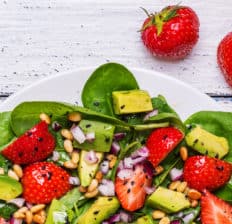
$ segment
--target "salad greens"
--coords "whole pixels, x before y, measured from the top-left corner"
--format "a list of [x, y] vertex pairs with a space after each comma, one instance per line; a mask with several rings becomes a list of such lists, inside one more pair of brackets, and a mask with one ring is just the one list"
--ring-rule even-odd
[[[79, 125], [78, 122], [73, 122], [67, 119], [68, 114], [72, 112], [80, 113], [83, 125], [82, 130], [88, 132], [88, 122], [100, 123], [102, 125], [97, 127], [99, 139], [106, 139], [106, 130], [107, 125], [113, 127], [114, 135], [112, 146], [98, 152], [102, 153], [102, 161], [98, 161], [100, 165], [95, 172], [101, 170], [104, 163], [109, 167], [108, 158], [109, 154], [114, 154], [116, 160], [113, 167], [108, 168], [107, 172], [103, 173], [103, 178], [106, 183], [110, 181], [114, 183], [123, 163], [128, 159], [140, 158], [136, 153], [143, 148], [150, 133], [156, 128], [173, 126], [185, 134], [190, 131], [189, 127], [199, 125], [204, 129], [217, 136], [221, 136], [226, 138], [229, 144], [229, 153], [222, 159], [232, 164], [232, 113], [228, 112], [201, 111], [191, 115], [184, 123], [179, 116], [162, 95], [152, 96], [151, 101], [153, 109], [152, 113], [143, 112], [136, 114], [136, 113], [115, 115], [112, 100], [112, 92], [114, 91], [139, 89], [139, 85], [131, 72], [122, 65], [114, 63], [108, 63], [97, 68], [86, 82], [81, 95], [84, 107], [61, 102], [48, 102], [44, 101], [30, 102], [24, 102], [15, 107], [12, 112], [4, 112], [0, 113], [0, 152], [9, 144], [39, 122], [41, 113], [47, 114], [51, 120], [50, 131], [56, 139], [56, 143], [55, 152], [58, 158], [54, 159], [54, 154], [46, 160], [53, 162], [65, 169], [64, 163], [70, 160], [70, 152], [65, 151], [64, 142], [64, 138], [59, 131], [55, 130], [53, 126], [56, 122], [62, 128], [71, 129]], [[59, 199], [54, 198], [51, 203], [47, 206], [47, 215], [46, 224], [60, 224], [67, 223], [80, 224], [78, 220], [90, 211], [95, 211], [94, 205], [100, 197], [89, 198], [85, 197], [85, 193], [75, 186], [75, 187]], [[121, 206], [117, 211], [119, 204], [117, 197], [110, 198], [116, 202], [111, 208], [117, 210], [116, 215], [107, 214], [103, 214], [102, 211], [96, 211], [96, 224], [99, 223], [109, 224], [114, 223], [133, 223], [137, 224], [150, 223], [158, 223], [160, 222], [152, 218], [153, 209], [145, 202], [143, 207], [133, 212], [125, 211]], [[151, 167], [152, 175], [152, 183], [155, 188], [162, 187], [167, 188], [173, 180], [169, 174], [174, 168], [182, 171], [184, 164], [179, 155], [180, 146], [187, 146], [184, 140], [160, 163], [164, 172], [153, 175], [154, 170]], [[195, 207], [185, 208], [179, 212], [166, 214], [170, 221], [180, 221], [174, 223], [199, 223], [200, 205]], [[9, 220], [12, 216], [14, 212], [18, 210], [17, 206], [6, 201], [2, 200], [0, 203], [0, 217]], [[227, 184], [215, 192], [217, 196], [232, 204], [232, 177]], [[6, 174], [13, 165], [10, 161], [0, 154], [0, 167]], [[78, 139], [73, 142], [74, 149], [91, 151], [91, 143], [96, 136], [87, 141], [88, 148], [83, 148], [82, 143], [78, 143]], [[79, 174], [76, 170], [69, 170], [70, 175], [77, 179]], [[190, 147], [189, 147], [190, 155], [200, 154]], [[90, 175], [87, 164], [85, 171], [85, 175]], [[104, 147], [102, 142], [100, 146], [96, 140], [97, 147]], [[121, 137], [115, 137], [117, 133]], [[94, 130], [90, 129], [92, 134]], [[114, 219], [118, 221], [112, 221]]]

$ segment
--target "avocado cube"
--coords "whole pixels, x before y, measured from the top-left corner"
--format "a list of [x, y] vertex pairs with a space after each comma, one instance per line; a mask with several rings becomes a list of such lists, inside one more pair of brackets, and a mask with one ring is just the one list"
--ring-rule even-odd
[[81, 185], [85, 187], [90, 185], [90, 184], [96, 173], [98, 169], [99, 165], [103, 158], [103, 153], [99, 152], [96, 153], [96, 155], [98, 159], [97, 163], [91, 164], [89, 164], [87, 163], [85, 158], [89, 151], [81, 150], [79, 162], [78, 169], [78, 174], [80, 179]]
[[77, 223], [78, 224], [101, 224], [104, 220], [108, 218], [116, 212], [120, 206], [120, 204], [117, 198], [115, 197], [98, 197], [97, 199], [91, 206], [83, 215], [78, 218]]
[[94, 141], [90, 142], [86, 141], [85, 142], [81, 144], [77, 142], [74, 143], [78, 146], [76, 147], [78, 147], [85, 150], [93, 150], [97, 152], [108, 152], [110, 151], [113, 138], [114, 131], [116, 127], [110, 124], [98, 121], [92, 121], [83, 119], [83, 120], [80, 121], [79, 126], [85, 134], [93, 132], [95, 133], [95, 137]]
[[153, 109], [151, 99], [147, 91], [141, 90], [131, 90], [127, 91], [116, 91], [112, 92], [113, 104], [115, 114], [119, 114], [117, 115], [123, 114], [138, 113], [152, 111]]
[[159, 209], [167, 213], [172, 213], [179, 212], [179, 211], [190, 207], [190, 201], [186, 198], [184, 194], [179, 192], [175, 191], [162, 187], [158, 187], [156, 191], [147, 199], [147, 203], [150, 207], [154, 208]]
[[198, 125], [197, 126], [192, 128], [185, 138], [187, 145], [194, 149], [202, 154], [207, 154], [207, 155], [212, 157], [223, 158], [229, 151], [229, 146], [228, 142], [226, 138], [217, 136], [203, 129]]
[[21, 183], [10, 177], [5, 175], [0, 175], [0, 199], [3, 200], [10, 200], [15, 198], [21, 194], [23, 189]]
[[136, 224], [153, 224], [153, 222], [152, 218], [147, 215], [145, 216], [143, 216], [137, 219]]

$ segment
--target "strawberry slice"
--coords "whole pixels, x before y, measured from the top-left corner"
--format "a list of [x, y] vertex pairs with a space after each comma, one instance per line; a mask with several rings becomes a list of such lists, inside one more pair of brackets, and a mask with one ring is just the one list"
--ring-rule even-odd
[[53, 136], [48, 130], [48, 126], [46, 122], [42, 121], [36, 125], [9, 145], [1, 152], [2, 154], [3, 155], [14, 163], [19, 164], [27, 164], [43, 160], [45, 159], [51, 154], [55, 147], [55, 140]]
[[209, 191], [205, 190], [204, 191], [203, 195], [202, 193], [201, 202], [201, 220], [202, 224], [232, 224], [232, 206], [221, 199], [210, 193]]
[[150, 173], [151, 169], [147, 163], [142, 163], [144, 164], [138, 164], [134, 166], [132, 174], [129, 178], [121, 179], [117, 176], [115, 183], [115, 190], [122, 207], [126, 210], [130, 211], [134, 211], [142, 207], [144, 204], [146, 196], [146, 188], [150, 188], [152, 183], [151, 172]]
[[149, 155], [148, 159], [155, 168], [160, 162], [164, 160], [169, 153], [180, 143], [184, 136], [182, 132], [176, 128], [172, 127], [166, 127], [164, 128], [159, 128], [154, 130], [149, 136], [147, 140], [146, 145], [149, 151]]
[[69, 183], [69, 174], [65, 170], [58, 166], [50, 162], [37, 162], [26, 167], [23, 172], [23, 176], [21, 180], [23, 187], [23, 196], [27, 202], [34, 203], [34, 204], [47, 203], [51, 202], [53, 198], [58, 198], [65, 194], [66, 192], [70, 190], [71, 186]]
[[188, 184], [189, 187], [202, 191], [205, 189], [212, 191], [222, 186], [227, 183], [230, 179], [232, 172], [232, 166], [230, 163], [214, 158], [206, 156], [200, 155], [196, 155], [198, 156], [193, 156], [188, 158], [185, 163], [184, 168], [183, 175], [184, 179]]

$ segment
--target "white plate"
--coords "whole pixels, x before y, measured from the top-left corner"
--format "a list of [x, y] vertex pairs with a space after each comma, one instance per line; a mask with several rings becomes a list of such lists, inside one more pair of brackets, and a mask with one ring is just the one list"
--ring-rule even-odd
[[[153, 71], [134, 68], [130, 69], [135, 76], [141, 89], [148, 90], [151, 96], [155, 96], [159, 94], [165, 96], [168, 102], [178, 113], [182, 119], [186, 119], [191, 114], [200, 110], [223, 110], [223, 108], [219, 107], [215, 101], [206, 95], [201, 93], [189, 85], [163, 74]], [[0, 106], [0, 111], [12, 110], [18, 103], [25, 101], [45, 100], [54, 101], [60, 101], [81, 104], [81, 92], [84, 85], [89, 76], [96, 68], [83, 68], [76, 70], [49, 77], [31, 85], [11, 96], [4, 102]]]

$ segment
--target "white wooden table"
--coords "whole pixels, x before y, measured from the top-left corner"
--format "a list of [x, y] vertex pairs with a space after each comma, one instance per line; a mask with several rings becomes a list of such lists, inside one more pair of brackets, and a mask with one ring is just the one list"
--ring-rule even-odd
[[[189, 57], [182, 61], [170, 62], [155, 59], [144, 47], [141, 40], [139, 30], [146, 16], [140, 8], [141, 6], [151, 11], [157, 11], [171, 3], [167, 0], [50, 0], [0, 0], [0, 99], [2, 100], [26, 86], [44, 77], [85, 66], [96, 66], [109, 61], [119, 62], [129, 67], [138, 67], [160, 71], [192, 85], [199, 90], [208, 94], [213, 97], [230, 110], [232, 110], [232, 89], [226, 83], [218, 68], [216, 61], [216, 50], [219, 42], [225, 34], [232, 30], [232, 1], [224, 0], [188, 0], [182, 1], [182, 5], [188, 5], [196, 11], [200, 20], [200, 40]], [[179, 1], [171, 1], [175, 4]]]

